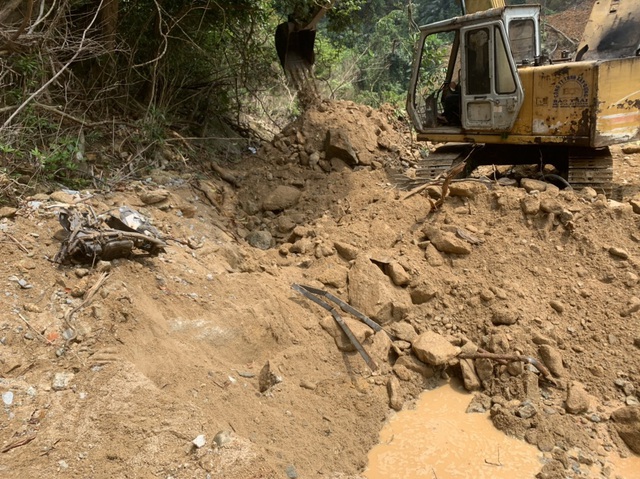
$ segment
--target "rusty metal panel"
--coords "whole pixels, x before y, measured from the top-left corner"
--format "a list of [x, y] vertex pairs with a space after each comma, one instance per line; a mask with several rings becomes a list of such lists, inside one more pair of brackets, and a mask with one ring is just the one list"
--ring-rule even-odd
[[597, 107], [595, 117], [592, 146], [598, 147], [640, 140], [640, 57], [622, 59], [599, 62], [597, 66]]
[[564, 136], [568, 144], [577, 143], [582, 143], [589, 138], [591, 131], [591, 117], [590, 113], [594, 105], [594, 97], [595, 93], [594, 80], [595, 62], [581, 62], [539, 67], [534, 70], [532, 117], [532, 134], [541, 137], [541, 141], [545, 142], [545, 137], [554, 136]]

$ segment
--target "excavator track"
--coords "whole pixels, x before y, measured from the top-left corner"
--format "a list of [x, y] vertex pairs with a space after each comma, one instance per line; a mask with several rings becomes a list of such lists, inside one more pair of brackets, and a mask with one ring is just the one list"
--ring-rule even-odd
[[460, 161], [465, 158], [469, 151], [469, 145], [465, 144], [453, 144], [440, 147], [434, 151], [429, 153], [428, 157], [419, 161], [415, 169], [415, 177], [410, 177], [401, 172], [393, 171], [388, 172], [391, 181], [398, 189], [405, 190], [410, 190], [441, 178], [456, 164]]
[[571, 149], [569, 153], [567, 178], [569, 183], [574, 189], [578, 190], [585, 187], [590, 187], [594, 189], [598, 192], [610, 197], [613, 191], [613, 158], [608, 148], [596, 149], [585, 148], [581, 149]]

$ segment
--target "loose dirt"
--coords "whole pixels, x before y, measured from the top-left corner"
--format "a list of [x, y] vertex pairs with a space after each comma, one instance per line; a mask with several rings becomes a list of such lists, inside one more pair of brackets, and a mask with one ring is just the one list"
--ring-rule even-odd
[[[0, 303], [0, 389], [4, 400], [0, 431], [0, 474], [4, 477], [125, 477], [202, 478], [355, 477], [366, 467], [366, 459], [393, 407], [409, 407], [420, 392], [444, 376], [463, 376], [456, 357], [437, 367], [418, 361], [411, 347], [424, 332], [433, 331], [467, 353], [482, 349], [493, 353], [518, 354], [543, 361], [553, 375], [545, 379], [532, 364], [467, 359], [466, 380], [478, 379], [476, 408], [490, 411], [495, 427], [537, 447], [548, 460], [540, 477], [610, 477], [609, 455], [632, 455], [617, 431], [622, 423], [611, 420], [612, 412], [629, 405], [637, 408], [640, 383], [639, 282], [640, 250], [638, 188], [640, 155], [615, 149], [616, 183], [625, 196], [617, 203], [591, 190], [563, 191], [545, 184], [502, 186], [497, 181], [453, 183], [440, 209], [434, 210], [438, 187], [409, 197], [390, 183], [386, 167], [412, 167], [429, 145], [413, 144], [393, 109], [375, 110], [349, 103], [324, 101], [254, 154], [248, 153], [217, 172], [189, 170], [189, 159], [107, 192], [54, 192], [0, 211]], [[57, 208], [74, 203], [75, 207], [100, 213], [126, 204], [147, 216], [163, 234], [174, 239], [159, 256], [124, 258], [94, 265], [57, 265], [51, 261], [61, 246]], [[329, 314], [290, 288], [294, 282], [323, 288], [383, 324], [395, 340], [360, 325], [346, 313], [342, 313], [380, 368], [374, 372], [348, 347]], [[324, 157], [324, 141], [330, 127], [349, 140], [358, 163]], [[457, 245], [457, 254], [437, 250], [437, 236]], [[191, 442], [203, 434], [201, 448]]]

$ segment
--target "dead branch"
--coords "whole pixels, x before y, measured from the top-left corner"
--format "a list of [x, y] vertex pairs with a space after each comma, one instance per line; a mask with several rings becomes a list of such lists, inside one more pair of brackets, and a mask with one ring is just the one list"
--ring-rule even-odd
[[18, 246], [21, 251], [28, 254], [29, 252], [29, 250], [23, 245], [13, 236], [10, 234], [6, 232], [4, 232], [5, 235]]
[[27, 7], [23, 17], [23, 21], [18, 29], [10, 39], [9, 42], [12, 43], [23, 33], [27, 26], [31, 18], [33, 10], [33, 0], [27, 0]]
[[211, 162], [211, 167], [220, 177], [220, 178], [229, 183], [236, 188], [239, 187], [239, 182], [237, 178], [233, 175], [226, 169], [221, 167], [215, 162]]
[[36, 337], [42, 341], [48, 344], [50, 343], [41, 332], [37, 331], [30, 323], [22, 314], [18, 313], [18, 317], [35, 333], [36, 333]]
[[19, 440], [13, 442], [4, 447], [0, 452], [2, 453], [6, 453], [15, 448], [23, 446], [29, 443], [35, 439], [37, 435], [32, 435]]
[[96, 12], [88, 26], [83, 32], [79, 45], [71, 59], [55, 74], [37, 90], [28, 98], [14, 111], [0, 128], [1, 131], [9, 126], [15, 117], [33, 101], [37, 97], [41, 94], [54, 82], [59, 78], [61, 74], [69, 68], [76, 60], [83, 50], [84, 45], [88, 33], [98, 18], [104, 0], [101, 0]]

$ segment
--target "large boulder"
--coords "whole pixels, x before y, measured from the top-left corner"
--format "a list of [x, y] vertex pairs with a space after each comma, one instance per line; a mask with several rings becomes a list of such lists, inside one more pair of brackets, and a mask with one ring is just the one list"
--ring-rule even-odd
[[412, 344], [413, 350], [418, 359], [428, 364], [435, 366], [444, 365], [457, 356], [461, 351], [459, 347], [454, 346], [443, 336], [432, 331], [427, 331], [419, 336]]
[[280, 185], [265, 197], [263, 204], [263, 209], [267, 211], [279, 211], [293, 206], [297, 204], [301, 196], [301, 191], [295, 187], [284, 185]]
[[326, 134], [325, 141], [325, 156], [327, 160], [337, 158], [343, 161], [352, 168], [359, 163], [357, 156], [349, 139], [347, 131], [341, 128], [338, 129], [329, 129]]
[[405, 290], [392, 284], [390, 278], [383, 273], [381, 269], [374, 264], [365, 255], [361, 255], [355, 261], [348, 275], [350, 304], [361, 312], [380, 324], [386, 324], [393, 321], [401, 320], [406, 314], [411, 303], [409, 295]]

